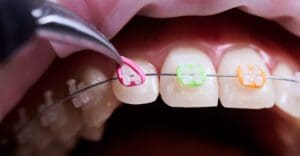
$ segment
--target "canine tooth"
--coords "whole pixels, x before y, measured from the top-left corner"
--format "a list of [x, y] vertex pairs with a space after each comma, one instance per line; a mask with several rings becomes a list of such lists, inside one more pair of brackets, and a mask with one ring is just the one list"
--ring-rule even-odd
[[84, 139], [91, 141], [99, 141], [102, 137], [104, 129], [104, 127], [83, 127], [83, 129], [81, 131], [80, 136]]
[[[87, 93], [90, 95], [94, 95], [93, 98], [88, 105], [84, 105], [82, 108], [82, 112], [84, 123], [86, 126], [91, 127], [101, 127], [103, 123], [107, 120], [113, 111], [114, 110], [120, 105], [120, 103], [115, 97], [112, 90], [111, 85], [110, 83], [104, 83], [104, 84], [97, 86], [93, 88], [89, 89]], [[84, 83], [89, 85], [97, 83], [108, 79], [108, 77], [100, 70], [96, 68], [87, 68], [82, 74], [82, 78]]]
[[[193, 48], [178, 48], [171, 51], [167, 57], [162, 68], [161, 73], [176, 73], [177, 69], [177, 78], [173, 76], [160, 76], [160, 91], [163, 101], [170, 106], [175, 107], [208, 107], [217, 106], [218, 100], [218, 88], [217, 79], [211, 77], [206, 79], [206, 74], [216, 74], [214, 67], [209, 57], [205, 53], [200, 50]], [[191, 71], [193, 76], [190, 75]], [[188, 69], [184, 68], [187, 67]], [[191, 69], [188, 68], [191, 67]]]
[[220, 98], [221, 102], [224, 107], [235, 108], [243, 108], [256, 109], [267, 108], [272, 107], [275, 101], [273, 86], [272, 81], [264, 79], [270, 75], [268, 69], [259, 55], [256, 51], [250, 48], [242, 48], [229, 51], [224, 55], [219, 66], [218, 75], [237, 75], [239, 78], [219, 78]]
[[[112, 85], [113, 91], [118, 100], [119, 100], [125, 103], [132, 104], [141, 104], [150, 103], [156, 100], [159, 94], [158, 83], [158, 77], [156, 76], [148, 76], [142, 85], [134, 86], [130, 87], [122, 85], [119, 81], [116, 81], [112, 82]], [[147, 61], [143, 60], [135, 60], [135, 61], [145, 73], [157, 73], [156, 69], [155, 68], [152, 64]]]
[[[299, 103], [300, 99], [299, 88], [299, 84], [291, 83], [292, 82], [274, 80], [274, 87], [276, 99], [276, 105], [283, 110], [291, 115], [299, 118], [300, 116], [300, 107]], [[293, 79], [294, 78], [292, 69], [287, 65], [285, 64], [280, 64], [274, 69], [273, 74], [273, 76], [280, 77], [289, 78]], [[295, 78], [297, 79], [297, 74], [295, 74]]]
[[[89, 90], [87, 90], [83, 92], [78, 95], [78, 96], [73, 98], [72, 101], [73, 104], [75, 108], [79, 108], [92, 102], [92, 101], [95, 97], [91, 91]], [[72, 94], [80, 90], [85, 88], [85, 86], [82, 82], [78, 84], [78, 87], [76, 87], [76, 81], [73, 79], [71, 79], [67, 81], [67, 85], [69, 86], [69, 93]]]

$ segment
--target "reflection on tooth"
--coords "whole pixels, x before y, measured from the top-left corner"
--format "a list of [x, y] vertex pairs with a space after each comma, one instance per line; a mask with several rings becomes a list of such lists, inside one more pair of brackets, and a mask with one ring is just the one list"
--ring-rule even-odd
[[[206, 107], [217, 106], [218, 98], [218, 87], [216, 78], [206, 78], [205, 74], [216, 74], [215, 70], [212, 64], [210, 58], [206, 54], [201, 51], [197, 49], [191, 48], [178, 48], [171, 51], [167, 57], [161, 70], [161, 73], [173, 73], [177, 72], [180, 75], [184, 76], [183, 72], [188, 74], [192, 71], [192, 74], [198, 73], [197, 76], [193, 77], [188, 76], [182, 77], [184, 80], [180, 82], [176, 79], [181, 79], [171, 76], [160, 76], [160, 90], [161, 96], [164, 102], [170, 106], [175, 107]], [[184, 69], [180, 71], [180, 67], [184, 67], [182, 66], [187, 66], [189, 71], [184, 70]], [[193, 70], [190, 70], [190, 68], [192, 64]], [[193, 80], [189, 82], [190, 78], [193, 78]], [[186, 87], [188, 86], [198, 86], [196, 87]], [[201, 70], [202, 67], [207, 71]], [[196, 80], [199, 78], [201, 81]], [[189, 79], [187, 82], [186, 79]], [[183, 83], [184, 85], [180, 84]]]
[[[112, 82], [112, 86], [115, 96], [121, 101], [128, 104], [143, 104], [152, 102], [156, 100], [159, 94], [158, 83], [158, 77], [156, 76], [148, 76], [143, 84], [136, 86], [129, 87], [125, 86], [124, 86], [118, 81], [116, 81]], [[135, 60], [135, 61], [141, 68], [142, 71], [146, 73], [157, 73], [157, 72], [154, 66], [150, 63], [144, 60]]]
[[177, 77], [180, 83], [185, 86], [196, 87], [201, 85], [206, 81], [207, 77], [206, 72], [203, 66], [202, 65], [194, 64], [182, 64], [177, 67], [176, 72]]
[[104, 129], [104, 127], [84, 127], [81, 131], [80, 136], [85, 139], [91, 141], [99, 141], [102, 137]]
[[237, 69], [237, 76], [241, 84], [247, 87], [254, 88], [258, 88], [262, 87], [265, 83], [266, 79], [266, 75], [264, 71], [258, 66], [256, 65], [239, 65]]
[[[254, 50], [250, 48], [243, 48], [239, 49], [236, 49], [226, 52], [221, 61], [219, 66], [218, 75], [223, 75], [230, 74], [235, 75], [236, 71], [239, 80], [232, 78], [219, 78], [220, 94], [220, 98], [221, 102], [225, 107], [234, 108], [243, 108], [256, 109], [267, 108], [272, 107], [275, 101], [273, 86], [272, 81], [265, 81], [266, 77], [270, 75], [268, 70], [262, 59], [258, 53]], [[239, 65], [245, 65], [244, 67]], [[246, 74], [249, 73], [249, 75]]]
[[[299, 103], [300, 99], [299, 88], [299, 83], [297, 83], [297, 84], [285, 81], [278, 81], [274, 80], [273, 83], [274, 83], [274, 87], [276, 98], [276, 105], [283, 110], [291, 115], [296, 117], [300, 117], [300, 107]], [[293, 79], [297, 79], [297, 75], [299, 74], [295, 74], [295, 78], [293, 78], [293, 72], [291, 68], [288, 65], [284, 64], [279, 64], [274, 70], [273, 72], [273, 76], [280, 77], [290, 78]]]
[[135, 86], [143, 84], [146, 78], [145, 74], [141, 68], [131, 60], [127, 58], [123, 57], [122, 56], [123, 62], [124, 64], [121, 66], [117, 68], [117, 76], [119, 81], [122, 85], [130, 87], [131, 86]]
[[[84, 124], [89, 127], [101, 127], [106, 120], [108, 119], [111, 114], [120, 104], [120, 103], [116, 98], [113, 93], [110, 83], [106, 83], [99, 86], [89, 89], [88, 93], [89, 95], [93, 95], [91, 100], [88, 105], [84, 105], [82, 108], [82, 112]], [[81, 75], [82, 79], [82, 82], [84, 82], [84, 84], [91, 85], [108, 79], [108, 77], [99, 69], [97, 68], [87, 67]]]

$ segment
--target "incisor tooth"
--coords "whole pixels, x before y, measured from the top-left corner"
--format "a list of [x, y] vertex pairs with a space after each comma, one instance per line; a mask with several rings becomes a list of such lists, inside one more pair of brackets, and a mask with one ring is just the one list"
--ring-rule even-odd
[[209, 57], [201, 51], [197, 49], [191, 48], [177, 48], [170, 52], [164, 63], [162, 68], [161, 73], [177, 73], [178, 77], [172, 76], [160, 76], [160, 91], [163, 101], [170, 106], [175, 107], [206, 107], [217, 106], [218, 98], [218, 87], [216, 78], [206, 77], [206, 74], [204, 73], [204, 69], [207, 74], [216, 74], [215, 70], [213, 66]]
[[[113, 93], [110, 83], [106, 83], [99, 86], [92, 88], [86, 92], [89, 96], [90, 95], [92, 94], [96, 96], [90, 96], [92, 100], [87, 104], [82, 107], [82, 112], [83, 116], [84, 124], [89, 127], [101, 127], [104, 122], [108, 119], [111, 114], [120, 104], [120, 103], [116, 98]], [[82, 74], [82, 78], [84, 83], [90, 85], [108, 79], [106, 75], [100, 70], [95, 68], [87, 68]]]
[[[219, 66], [218, 75], [234, 75], [238, 74], [238, 78], [219, 78], [220, 98], [221, 102], [224, 107], [235, 108], [246, 108], [253, 109], [268, 108], [273, 106], [275, 100], [272, 81], [268, 80], [264, 83], [264, 77], [270, 75], [268, 69], [259, 55], [255, 50], [248, 48], [242, 48], [229, 51], [224, 55]], [[247, 74], [246, 74], [247, 80], [243, 79], [246, 78], [239, 75], [239, 70], [242, 65], [248, 69], [242, 68], [244, 69], [244, 74], [250, 72], [250, 77], [247, 77]], [[256, 75], [251, 75], [251, 73], [254, 74]], [[246, 72], [245, 70], [250, 70]]]
[[[285, 81], [278, 81], [274, 80], [274, 86], [276, 101], [276, 105], [283, 110], [291, 115], [295, 117], [300, 117], [300, 107], [299, 103], [300, 99], [300, 94], [297, 94], [295, 91], [296, 87], [297, 84]], [[273, 76], [280, 77], [289, 78], [293, 79], [294, 78], [292, 69], [286, 64], [281, 64], [277, 65], [273, 72]]]
[[[156, 76], [148, 76], [143, 84], [135, 86], [130, 87], [124, 86], [118, 81], [114, 81], [112, 84], [112, 87], [116, 97], [121, 101], [128, 104], [141, 104], [150, 103], [156, 100], [159, 94], [158, 83], [158, 77]], [[138, 59], [134, 60], [142, 69], [146, 73], [157, 73], [157, 72], [154, 66], [150, 63], [144, 60], [136, 60]]]

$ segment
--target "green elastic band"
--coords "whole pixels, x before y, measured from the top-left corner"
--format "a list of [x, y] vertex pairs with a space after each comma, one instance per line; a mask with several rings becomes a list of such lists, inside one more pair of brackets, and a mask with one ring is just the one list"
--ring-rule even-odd
[[176, 69], [177, 78], [181, 85], [192, 87], [197, 87], [203, 85], [204, 83], [207, 79], [207, 74], [205, 69], [202, 65], [196, 64], [186, 63], [188, 64], [180, 64]]

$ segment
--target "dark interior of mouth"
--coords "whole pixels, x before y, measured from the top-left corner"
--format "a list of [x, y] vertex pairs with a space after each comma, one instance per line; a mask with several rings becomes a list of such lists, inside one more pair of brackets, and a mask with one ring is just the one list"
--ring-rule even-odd
[[149, 104], [136, 106], [128, 105], [124, 105], [116, 111], [108, 121], [104, 136], [101, 142], [96, 143], [82, 140], [71, 154], [75, 156], [88, 155], [122, 155], [126, 156], [145, 155], [235, 155], [292, 155], [299, 152], [294, 145], [286, 142], [285, 135], [290, 132], [285, 129], [288, 124], [271, 109], [259, 110], [226, 109], [219, 105], [217, 108], [173, 108], [166, 106], [160, 98], [156, 102]]
[[[299, 147], [300, 143], [300, 137], [299, 126], [292, 121], [279, 113], [278, 108], [258, 110], [236, 109], [226, 109], [219, 103], [217, 108], [174, 108], [168, 107], [160, 98], [153, 103], [142, 105], [123, 105], [113, 113], [107, 123], [104, 135], [101, 141], [97, 142], [91, 142], [83, 140], [79, 142], [74, 150], [70, 154], [76, 156], [86, 155], [84, 156], [103, 155], [120, 155], [124, 156], [147, 155], [191, 155], [272, 155], [299, 155], [300, 151]], [[138, 20], [147, 21], [147, 18], [137, 18], [132, 21], [133, 23]], [[250, 18], [255, 18], [247, 15], [242, 15]], [[259, 19], [259, 23], [265, 20]], [[244, 14], [239, 12], [237, 14]]]

